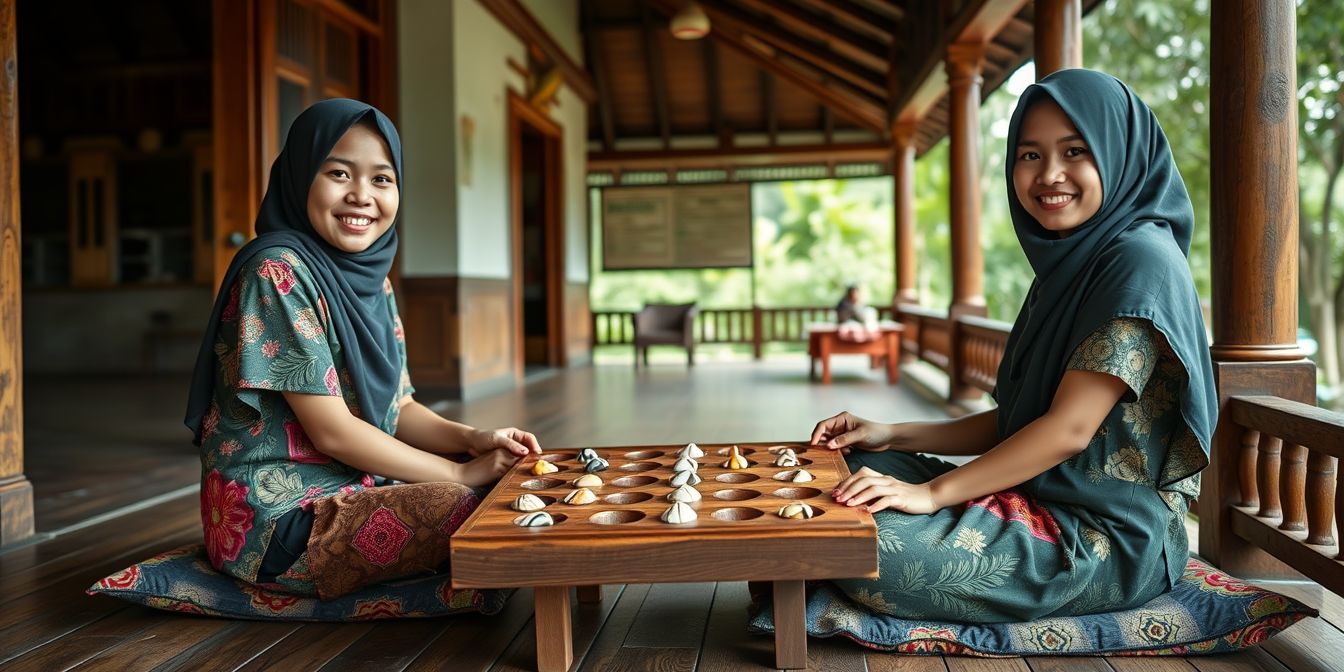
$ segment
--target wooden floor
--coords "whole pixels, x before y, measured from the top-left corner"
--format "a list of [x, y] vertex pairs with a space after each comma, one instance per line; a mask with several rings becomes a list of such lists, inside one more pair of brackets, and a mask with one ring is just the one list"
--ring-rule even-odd
[[[313, 670], [532, 670], [534, 647], [530, 590], [518, 590], [500, 615], [356, 624], [296, 624], [245, 622], [170, 614], [82, 594], [97, 578], [165, 549], [200, 539], [198, 499], [190, 491], [94, 524], [65, 525], [62, 534], [0, 554], [0, 668], [7, 670]], [[482, 427], [516, 423], [537, 432], [545, 446], [787, 439], [804, 438], [816, 419], [843, 409], [886, 419], [938, 418], [941, 411], [904, 387], [888, 387], [856, 359], [851, 370], [839, 359], [836, 383], [827, 387], [808, 384], [800, 360], [747, 364], [656, 368], [638, 373], [624, 367], [599, 366], [551, 376], [519, 390], [470, 404], [436, 404], [445, 414]], [[607, 586], [601, 604], [574, 605], [575, 670], [769, 670], [773, 640], [745, 633], [747, 595], [745, 583]], [[1041, 658], [987, 659], [900, 656], [869, 652], [846, 641], [810, 640], [809, 649], [813, 670], [1118, 671], [1339, 670], [1344, 657], [1344, 601], [1313, 586], [1275, 586], [1323, 609], [1323, 619], [1307, 619], [1259, 648], [1232, 656], [1180, 659], [1124, 658]], [[181, 461], [160, 421], [181, 414], [181, 387], [158, 381], [120, 382], [124, 395], [104, 402], [99, 412], [76, 414], [95, 423], [122, 418], [105, 433], [97, 427], [69, 427], [68, 435], [82, 444], [64, 457], [94, 450], [100, 436], [114, 437], [117, 448], [101, 460], [144, 464]], [[34, 454], [30, 445], [28, 474], [84, 473], [85, 462], [42, 463], [51, 456]], [[195, 457], [182, 430], [175, 448], [190, 458], [193, 478]], [[122, 476], [123, 489], [143, 488], [142, 481]], [[59, 445], [60, 424], [44, 426]], [[50, 493], [77, 491], [56, 483]], [[51, 510], [71, 521], [81, 514]], [[147, 446], [143, 455], [133, 449], [143, 441]], [[143, 412], [143, 424], [128, 420]]]

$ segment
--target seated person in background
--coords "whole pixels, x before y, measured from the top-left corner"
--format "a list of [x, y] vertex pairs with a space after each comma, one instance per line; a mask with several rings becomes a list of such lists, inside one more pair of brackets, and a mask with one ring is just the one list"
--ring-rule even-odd
[[842, 340], [857, 342], [865, 342], [873, 340], [879, 335], [877, 312], [874, 308], [864, 305], [861, 288], [854, 283], [846, 287], [845, 294], [836, 306], [837, 336]]

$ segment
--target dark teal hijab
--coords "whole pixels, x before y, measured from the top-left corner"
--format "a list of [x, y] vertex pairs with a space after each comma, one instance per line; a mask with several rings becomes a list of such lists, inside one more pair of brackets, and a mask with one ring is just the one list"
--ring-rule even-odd
[[[1008, 198], [1016, 233], [1036, 276], [1012, 330], [998, 373], [996, 393], [1000, 438], [1006, 438], [1047, 412], [1074, 349], [1095, 330], [1117, 316], [1148, 319], [1165, 337], [1187, 372], [1188, 384], [1180, 393], [1181, 413], [1207, 455], [1218, 409], [1202, 312], [1187, 261], [1194, 225], [1193, 208], [1164, 134], [1150, 108], [1124, 84], [1110, 75], [1083, 69], [1058, 70], [1025, 90], [1010, 122], [1006, 168]], [[1103, 187], [1102, 205], [1096, 214], [1064, 239], [1041, 226], [1018, 202], [1012, 179], [1021, 124], [1028, 109], [1042, 100], [1054, 100], [1074, 123], [1096, 160]]]
[[328, 99], [312, 105], [292, 122], [284, 147], [271, 167], [268, 187], [255, 224], [258, 237], [240, 249], [229, 266], [214, 305], [196, 361], [185, 423], [193, 431], [195, 444], [200, 444], [202, 419], [210, 404], [215, 387], [216, 365], [213, 348], [228, 295], [242, 267], [260, 251], [281, 246], [293, 250], [311, 270], [328, 306], [331, 321], [342, 348], [362, 418], [378, 427], [389, 408], [400, 384], [401, 367], [393, 321], [383, 289], [399, 243], [395, 224], [363, 252], [348, 253], [331, 246], [314, 231], [307, 215], [308, 192], [317, 172], [341, 137], [356, 123], [371, 121], [387, 142], [394, 165], [399, 189], [403, 189], [401, 146], [396, 128], [382, 112], [365, 103], [347, 99]]

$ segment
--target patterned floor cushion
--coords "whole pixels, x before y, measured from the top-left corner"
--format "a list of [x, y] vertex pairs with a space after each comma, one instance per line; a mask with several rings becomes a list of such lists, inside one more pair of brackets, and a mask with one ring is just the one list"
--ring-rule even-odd
[[201, 544], [193, 544], [166, 552], [102, 579], [87, 590], [90, 595], [103, 594], [159, 609], [217, 616], [251, 619], [307, 621], [342, 621], [439, 616], [462, 613], [494, 614], [502, 609], [511, 591], [503, 590], [454, 590], [447, 575], [424, 576], [370, 586], [329, 601], [266, 590], [219, 573], [212, 568]]
[[[808, 600], [806, 614], [808, 635], [819, 637], [844, 636], [872, 649], [919, 654], [954, 654], [974, 656], [1067, 655], [1196, 655], [1222, 653], [1256, 645], [1303, 618], [1318, 615], [1318, 611], [1292, 598], [1237, 580], [1192, 557], [1175, 589], [1136, 609], [1077, 617], [1047, 618], [1024, 623], [980, 624], [943, 623], [909, 620], [877, 614], [853, 601], [827, 583], [820, 583]], [[774, 632], [772, 612], [767, 606], [751, 620], [752, 632]]]

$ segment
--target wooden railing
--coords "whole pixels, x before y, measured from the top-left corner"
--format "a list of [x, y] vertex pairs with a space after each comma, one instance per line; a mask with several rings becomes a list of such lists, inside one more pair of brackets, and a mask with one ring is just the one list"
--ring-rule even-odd
[[961, 316], [954, 323], [953, 337], [954, 349], [952, 380], [985, 392], [992, 392], [996, 384], [998, 368], [1005, 351], [1008, 338], [1012, 325], [1004, 322], [971, 316]]
[[951, 372], [952, 340], [952, 322], [946, 314], [914, 304], [898, 304], [896, 319], [904, 324], [903, 348], [916, 357], [932, 364], [946, 372]]
[[[697, 343], [752, 345], [755, 358], [761, 358], [764, 344], [775, 342], [806, 342], [806, 325], [813, 323], [830, 323], [835, 321], [835, 309], [827, 306], [763, 307], [756, 306], [748, 308], [713, 308], [701, 309], [692, 327]], [[593, 311], [593, 345], [629, 345], [634, 343], [633, 317], [636, 311]], [[891, 319], [890, 308], [879, 308], [879, 318]]]
[[1231, 397], [1224, 408], [1224, 420], [1234, 423], [1241, 436], [1241, 454], [1228, 457], [1237, 463], [1241, 501], [1229, 511], [1235, 534], [1337, 594], [1344, 594], [1344, 558], [1332, 527], [1336, 511], [1344, 508], [1344, 491], [1338, 487], [1338, 459], [1344, 456], [1344, 416], [1311, 405], [1268, 396]]

